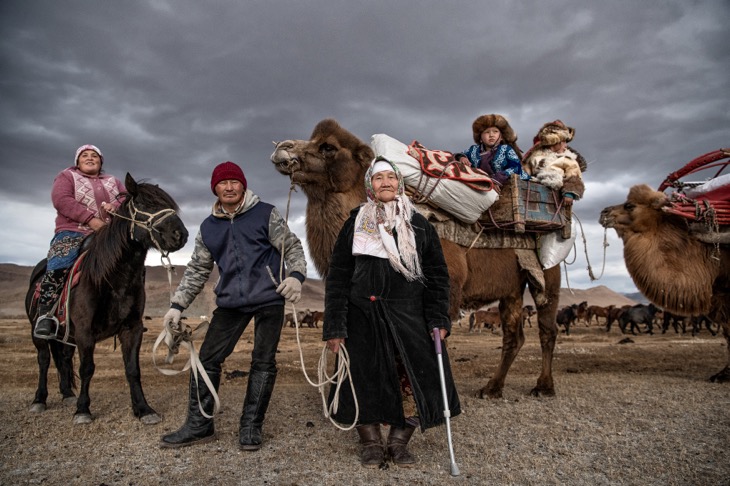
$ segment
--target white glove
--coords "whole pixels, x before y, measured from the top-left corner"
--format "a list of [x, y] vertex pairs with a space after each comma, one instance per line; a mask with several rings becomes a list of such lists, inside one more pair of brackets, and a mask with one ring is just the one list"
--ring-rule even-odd
[[171, 328], [172, 327], [177, 327], [181, 318], [182, 311], [175, 308], [170, 308], [164, 317], [163, 321], [163, 325], [168, 328], [168, 324], [172, 324]]
[[300, 301], [301, 297], [301, 292], [302, 284], [297, 278], [293, 277], [288, 277], [282, 281], [276, 290], [276, 292], [283, 296], [286, 300], [294, 304]]

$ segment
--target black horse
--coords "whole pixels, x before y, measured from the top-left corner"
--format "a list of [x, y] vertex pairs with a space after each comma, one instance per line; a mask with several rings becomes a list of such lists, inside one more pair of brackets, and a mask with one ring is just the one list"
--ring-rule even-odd
[[[144, 330], [143, 315], [145, 303], [145, 261], [148, 250], [154, 247], [164, 255], [184, 247], [189, 234], [177, 213], [177, 204], [167, 193], [155, 185], [137, 182], [127, 173], [125, 181], [127, 193], [121, 195], [123, 201], [109, 224], [97, 232], [87, 246], [87, 252], [79, 266], [80, 276], [78, 283], [71, 291], [68, 306], [69, 344], [32, 337], [38, 351], [39, 381], [31, 411], [41, 412], [46, 409], [47, 387], [47, 373], [52, 355], [59, 373], [60, 390], [65, 402], [73, 399], [74, 376], [72, 363], [74, 351], [73, 343], [78, 348], [80, 387], [74, 424], [91, 423], [89, 387], [95, 369], [94, 358], [95, 343], [117, 335], [121, 345], [126, 377], [129, 384], [134, 415], [146, 424], [158, 423], [162, 419], [147, 403], [141, 385], [139, 354]], [[26, 310], [32, 326], [38, 316], [37, 299], [33, 299], [37, 284], [44, 272], [45, 260], [34, 268], [26, 301]]]

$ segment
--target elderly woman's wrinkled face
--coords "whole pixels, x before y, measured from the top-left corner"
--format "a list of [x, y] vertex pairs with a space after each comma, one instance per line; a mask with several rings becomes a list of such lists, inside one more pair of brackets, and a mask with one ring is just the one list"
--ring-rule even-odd
[[373, 191], [378, 200], [382, 202], [389, 202], [394, 200], [397, 194], [399, 182], [397, 176], [394, 171], [389, 171], [385, 171], [379, 172], [374, 175], [371, 180]]
[[96, 151], [88, 149], [81, 152], [78, 157], [77, 162], [77, 166], [82, 173], [93, 176], [99, 175], [101, 168], [101, 159], [99, 155]]
[[481, 140], [483, 144], [487, 147], [494, 147], [502, 139], [500, 130], [496, 127], [489, 127], [482, 132], [481, 136]]

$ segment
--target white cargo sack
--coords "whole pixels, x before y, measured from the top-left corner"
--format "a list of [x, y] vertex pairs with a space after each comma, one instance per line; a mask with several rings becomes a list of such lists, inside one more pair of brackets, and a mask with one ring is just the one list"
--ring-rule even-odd
[[571, 233], [570, 237], [566, 239], [562, 238], [560, 230], [547, 233], [540, 236], [539, 259], [544, 269], [549, 269], [563, 261], [567, 258], [574, 245], [576, 237], [576, 232], [571, 224]]
[[371, 139], [371, 147], [376, 156], [382, 156], [397, 165], [404, 178], [405, 185], [417, 190], [422, 194], [430, 194], [429, 199], [435, 205], [467, 224], [471, 224], [477, 221], [481, 216], [498, 198], [497, 190], [478, 191], [457, 180], [432, 178], [422, 173], [420, 162], [409, 154], [409, 146], [385, 134], [374, 134]]

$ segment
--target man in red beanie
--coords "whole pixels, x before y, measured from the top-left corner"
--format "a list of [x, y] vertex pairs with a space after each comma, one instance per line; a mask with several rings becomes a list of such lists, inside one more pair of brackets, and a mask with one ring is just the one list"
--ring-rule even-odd
[[[183, 310], [189, 306], [204, 287], [214, 266], [218, 266], [220, 277], [215, 289], [217, 306], [200, 350], [200, 360], [217, 392], [220, 381], [221, 365], [230, 354], [253, 317], [255, 324], [251, 366], [239, 429], [239, 448], [251, 451], [260, 449], [262, 441], [262, 427], [277, 373], [276, 354], [283, 322], [285, 299], [295, 304], [301, 297], [301, 286], [306, 274], [306, 261], [300, 240], [292, 233], [276, 208], [262, 201], [247, 188], [247, 181], [241, 168], [232, 162], [225, 162], [215, 167], [211, 179], [211, 188], [217, 199], [210, 215], [204, 220], [196, 237], [194, 252], [171, 302], [171, 308], [165, 316], [165, 324], [178, 324]], [[160, 447], [173, 448], [208, 442], [216, 438], [213, 419], [214, 397], [202, 379], [196, 381], [191, 373], [187, 419], [180, 429], [161, 438]], [[279, 276], [281, 265], [285, 265], [287, 276], [280, 284], [272, 280]]]

